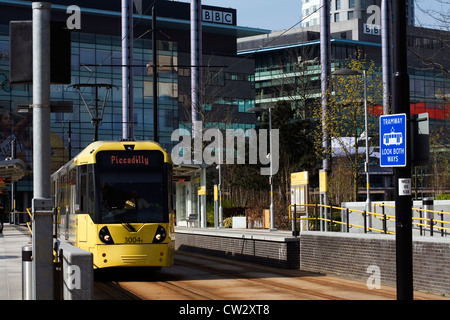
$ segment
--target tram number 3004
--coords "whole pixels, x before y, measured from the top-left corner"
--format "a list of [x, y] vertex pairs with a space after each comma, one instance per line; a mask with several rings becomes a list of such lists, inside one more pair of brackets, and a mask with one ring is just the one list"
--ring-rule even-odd
[[139, 237], [125, 237], [124, 240], [125, 240], [124, 242], [128, 244], [141, 243], [143, 243], [143, 240]]

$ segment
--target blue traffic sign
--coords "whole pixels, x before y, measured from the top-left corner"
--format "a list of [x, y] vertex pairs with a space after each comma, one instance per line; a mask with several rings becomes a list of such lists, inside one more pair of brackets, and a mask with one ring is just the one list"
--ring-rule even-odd
[[406, 142], [406, 127], [407, 123], [406, 114], [395, 114], [391, 115], [386, 115], [380, 116], [380, 167], [402, 167], [406, 166], [407, 157]]

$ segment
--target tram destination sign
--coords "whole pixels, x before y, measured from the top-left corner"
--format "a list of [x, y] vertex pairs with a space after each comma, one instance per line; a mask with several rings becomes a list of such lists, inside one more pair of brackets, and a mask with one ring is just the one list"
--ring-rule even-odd
[[395, 114], [391, 115], [386, 115], [380, 116], [380, 167], [402, 167], [406, 166], [407, 153], [406, 146], [406, 129], [407, 123], [406, 114]]
[[162, 152], [155, 150], [141, 150], [137, 151], [102, 151], [98, 152], [97, 157], [97, 164], [104, 168], [114, 168], [118, 169], [129, 168], [159, 168], [164, 161], [163, 157]]

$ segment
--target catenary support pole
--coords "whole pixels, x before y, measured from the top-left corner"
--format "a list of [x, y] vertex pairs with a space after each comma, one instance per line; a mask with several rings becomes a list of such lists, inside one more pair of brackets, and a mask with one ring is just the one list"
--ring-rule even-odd
[[[413, 300], [413, 268], [412, 245], [412, 199], [411, 192], [408, 194], [399, 194], [399, 188], [401, 184], [408, 183], [411, 185], [411, 163], [410, 151], [411, 142], [409, 128], [409, 125], [406, 126], [406, 137], [407, 141], [406, 148], [406, 166], [394, 168], [395, 203], [396, 229], [396, 248], [397, 300]], [[394, 36], [393, 43], [395, 42], [394, 51], [393, 102], [393, 114], [397, 114], [402, 113], [406, 114], [407, 122], [410, 118], [410, 104], [409, 77], [407, 71], [406, 14], [406, 0], [393, 1], [394, 25], [393, 31]]]
[[52, 226], [53, 222], [50, 175], [50, 69], [50, 20], [51, 4], [46, 2], [32, 2], [33, 69], [33, 183], [34, 195], [32, 204], [33, 222], [33, 243], [32, 247], [33, 257], [33, 300], [53, 300], [53, 258], [52, 251], [53, 247]]
[[134, 121], [133, 117], [134, 113], [133, 100], [133, 74], [132, 70], [133, 60], [133, 0], [121, 0], [122, 10], [121, 12], [122, 16], [122, 139], [134, 139]]
[[383, 81], [383, 114], [390, 114], [391, 99], [392, 67], [391, 68], [392, 46], [391, 36], [392, 24], [392, 18], [391, 20], [392, 10], [391, 12], [392, 5], [391, 0], [382, 0], [381, 5], [381, 11], [382, 15], [381, 19], [382, 27], [382, 59]]
[[[201, 0], [191, 0], [190, 8], [191, 28], [190, 32], [191, 38], [191, 103], [192, 137], [195, 138], [198, 133], [201, 132], [202, 128], [198, 128], [201, 122], [200, 115], [200, 108], [202, 104], [202, 78], [200, 70], [200, 67], [202, 63], [202, 37]], [[194, 154], [194, 161], [200, 161], [201, 155]]]
[[[330, 139], [327, 127], [328, 107], [328, 86], [331, 73], [331, 35], [330, 22], [331, 24], [330, 15], [330, 1], [326, 0], [321, 0], [320, 3], [320, 49], [321, 77], [321, 92], [322, 96], [321, 100], [322, 110], [322, 144], [324, 152], [322, 169], [325, 171], [325, 179], [328, 179], [328, 173], [331, 168], [330, 161]], [[323, 192], [323, 204], [326, 206], [321, 208], [327, 217], [327, 192]], [[326, 230], [326, 221], [322, 221], [325, 223], [325, 232]]]
[[157, 53], [157, 39], [156, 20], [157, 18], [156, 9], [153, 5], [152, 12], [152, 51], [153, 65], [152, 69], [153, 75], [153, 109], [154, 141], [159, 143], [158, 130], [158, 75], [157, 64], [158, 60]]

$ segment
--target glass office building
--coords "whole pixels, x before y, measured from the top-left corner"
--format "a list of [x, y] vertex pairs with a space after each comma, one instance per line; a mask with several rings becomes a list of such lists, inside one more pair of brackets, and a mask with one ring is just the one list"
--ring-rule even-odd
[[[255, 104], [264, 108], [272, 107], [279, 101], [287, 101], [298, 111], [297, 116], [308, 120], [314, 117], [313, 108], [320, 107], [321, 88], [320, 33], [317, 27], [311, 27], [274, 32], [267, 36], [258, 36], [238, 40], [239, 56], [255, 59]], [[408, 27], [408, 72], [410, 80], [411, 115], [429, 113], [429, 128], [432, 133], [430, 143], [435, 145], [435, 149], [444, 155], [450, 144], [450, 127], [449, 123], [450, 109], [448, 102], [450, 91], [450, 79], [447, 73], [442, 71], [450, 69], [448, 54], [441, 44], [450, 37], [448, 32], [412, 27]], [[331, 72], [340, 69], [347, 59], [353, 56], [359, 50], [368, 61], [373, 61], [382, 73], [381, 35], [367, 34], [363, 31], [366, 20], [356, 20], [355, 29], [346, 29], [345, 22], [331, 24]], [[389, 198], [392, 193], [392, 171], [378, 167], [379, 160], [375, 151], [371, 156], [371, 185], [372, 193], [380, 193], [373, 198], [381, 201]], [[448, 177], [450, 172], [443, 172], [443, 167], [419, 168], [415, 184], [429, 195], [450, 190], [450, 185], [442, 180], [430, 184], [430, 177]], [[369, 109], [369, 120], [378, 121], [378, 116], [383, 113], [383, 99]], [[425, 65], [419, 56], [436, 59], [444, 69], [433, 68], [432, 64]], [[436, 153], [431, 153], [431, 161], [444, 162], [436, 159]], [[361, 187], [361, 199], [365, 199], [365, 188]], [[436, 143], [442, 147], [436, 148]], [[365, 128], [361, 127], [360, 134]], [[442, 170], [437, 172], [431, 170]]]
[[[98, 140], [118, 140], [122, 138], [122, 59], [121, 6], [119, 1], [56, 0], [52, 2], [52, 21], [64, 22], [72, 15], [66, 12], [68, 5], [78, 5], [81, 10], [81, 29], [71, 31], [71, 84], [51, 84], [51, 101], [73, 101], [73, 112], [51, 114], [52, 171], [57, 170], [60, 166], [87, 146], [94, 138], [94, 128], [93, 117], [102, 116], [98, 132]], [[152, 25], [151, 8], [155, 4], [157, 13], [157, 45], [158, 65], [165, 65], [158, 68], [158, 128], [159, 142], [169, 151], [177, 142], [171, 141], [171, 133], [179, 127], [190, 129], [190, 3], [142, 0], [142, 8], [135, 8], [134, 18], [133, 65], [134, 139], [139, 140], [153, 140], [153, 84], [152, 69], [146, 66], [152, 64]], [[236, 38], [269, 32], [264, 30], [236, 26], [236, 9], [203, 6], [203, 52], [209, 64], [218, 67], [207, 69], [203, 73], [216, 75], [207, 83], [210, 94], [209, 99], [205, 99], [204, 112], [212, 115], [205, 119], [205, 126], [244, 128], [254, 127], [255, 115], [245, 111], [254, 101], [253, 77], [254, 73], [254, 62], [236, 56]], [[18, 210], [24, 210], [32, 201], [32, 112], [20, 113], [18, 106], [32, 104], [32, 84], [12, 85], [9, 81], [10, 46], [9, 29], [10, 21], [32, 20], [31, 1], [0, 0], [1, 11], [0, 22], [0, 75], [1, 153], [0, 158], [4, 159], [11, 156], [11, 141], [15, 139], [17, 143], [17, 158], [23, 159], [27, 166], [27, 175], [18, 182], [16, 201]], [[3, 202], [12, 202], [8, 197], [10, 187], [6, 187], [1, 197]], [[220, 13], [223, 19], [207, 19], [213, 11]], [[224, 116], [227, 112], [233, 116]]]

